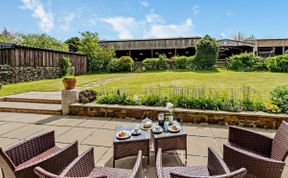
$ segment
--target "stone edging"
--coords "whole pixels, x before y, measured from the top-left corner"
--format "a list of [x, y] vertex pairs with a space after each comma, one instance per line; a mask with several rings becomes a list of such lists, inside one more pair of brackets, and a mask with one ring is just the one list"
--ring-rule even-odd
[[[179, 119], [185, 122], [200, 123], [223, 124], [248, 126], [252, 127], [269, 128], [276, 129], [281, 124], [282, 120], [288, 121], [288, 115], [282, 114], [271, 114], [260, 112], [230, 112], [222, 111], [200, 110], [194, 110], [178, 108], [174, 110], [174, 118]], [[142, 119], [147, 116], [151, 118], [156, 119], [159, 112], [167, 112], [167, 109], [160, 107], [134, 106], [112, 105], [103, 105], [94, 103], [84, 104], [75, 103], [70, 106], [70, 115], [75, 115], [97, 117], [113, 117], [124, 118], [128, 117], [131, 118]]]

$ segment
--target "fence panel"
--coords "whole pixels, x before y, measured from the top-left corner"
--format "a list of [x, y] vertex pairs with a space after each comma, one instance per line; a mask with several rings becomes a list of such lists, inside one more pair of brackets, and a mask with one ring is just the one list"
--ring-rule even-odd
[[13, 67], [17, 67], [21, 66], [26, 67], [55, 67], [59, 66], [59, 61], [64, 57], [69, 57], [75, 69], [75, 75], [82, 75], [87, 73], [87, 59], [85, 55], [73, 53], [43, 49], [29, 47], [25, 47], [18, 46], [11, 48], [0, 48], [0, 65], [5, 65], [5, 64], [9, 65]]

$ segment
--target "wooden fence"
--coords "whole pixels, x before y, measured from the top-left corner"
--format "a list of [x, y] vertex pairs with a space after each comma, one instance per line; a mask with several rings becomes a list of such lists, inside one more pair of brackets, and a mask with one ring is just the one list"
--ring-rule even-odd
[[87, 60], [86, 56], [82, 54], [74, 53], [45, 49], [29, 47], [14, 45], [13, 47], [7, 48], [0, 48], [0, 65], [9, 65], [13, 67], [58, 67], [59, 65], [59, 61], [64, 57], [69, 57], [75, 69], [75, 75], [82, 75], [87, 73]]

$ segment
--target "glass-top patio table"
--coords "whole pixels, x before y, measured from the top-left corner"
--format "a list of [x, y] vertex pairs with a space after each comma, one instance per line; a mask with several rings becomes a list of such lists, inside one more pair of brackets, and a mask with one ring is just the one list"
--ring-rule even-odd
[[116, 127], [116, 129], [113, 144], [114, 147], [113, 152], [113, 167], [115, 167], [115, 160], [116, 160], [129, 156], [137, 156], [139, 150], [142, 150], [142, 154], [148, 158], [147, 163], [148, 165], [150, 156], [149, 152], [150, 152], [149, 146], [150, 133], [146, 131], [139, 129], [141, 133], [140, 135], [136, 136], [130, 135], [132, 136], [128, 139], [118, 139], [116, 135], [119, 131], [121, 131], [125, 130], [130, 131], [134, 129], [140, 125], [138, 124], [133, 124], [129, 125], [120, 125]]
[[[154, 142], [155, 154], [155, 158], [159, 147], [162, 151], [162, 152], [174, 150], [185, 150], [185, 158], [187, 162], [187, 135], [183, 129], [177, 121], [173, 121], [173, 125], [180, 126], [180, 131], [175, 133], [168, 132], [168, 126], [169, 126], [168, 122], [165, 122], [164, 127], [164, 131], [159, 134], [153, 133], [151, 129], [144, 130], [140, 129], [141, 134], [137, 136], [132, 136], [126, 139], [121, 139], [117, 138], [117, 133], [121, 131], [131, 131], [136, 128], [139, 128], [139, 124], [123, 125], [118, 125], [116, 128], [113, 144], [114, 147], [113, 152], [113, 167], [115, 167], [115, 161], [122, 158], [130, 156], [136, 156], [141, 149], [143, 155], [148, 157], [147, 164], [149, 164], [149, 157], [150, 145], [149, 141], [150, 139], [150, 135], [152, 135]], [[159, 124], [154, 123], [152, 128]]]
[[156, 155], [159, 147], [160, 148], [161, 148], [163, 153], [164, 151], [179, 150], [184, 150], [185, 152], [185, 158], [186, 160], [185, 165], [187, 161], [187, 135], [184, 130], [182, 126], [181, 127], [178, 121], [173, 121], [173, 125], [175, 125], [180, 126], [180, 131], [176, 133], [172, 133], [168, 131], [168, 126], [169, 126], [168, 122], [165, 122], [164, 126], [164, 130], [161, 134], [157, 134], [152, 132], [154, 134], [152, 134], [154, 139], [155, 157], [156, 159]]

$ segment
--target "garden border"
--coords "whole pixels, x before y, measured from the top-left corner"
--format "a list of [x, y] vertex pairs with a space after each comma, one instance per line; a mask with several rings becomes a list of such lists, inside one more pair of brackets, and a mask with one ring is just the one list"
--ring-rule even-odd
[[[284, 114], [270, 114], [262, 112], [230, 112], [222, 111], [200, 110], [192, 110], [188, 109], [176, 108], [174, 111], [174, 119], [182, 119], [183, 122], [202, 123], [216, 124], [227, 125], [235, 125], [253, 127], [266, 128], [273, 129], [277, 129], [283, 120], [288, 121], [288, 115]], [[70, 105], [70, 115], [84, 116], [95, 117], [107, 117], [126, 118], [130, 118], [143, 119], [147, 116], [151, 118], [156, 119], [159, 113], [168, 111], [166, 108], [162, 107], [132, 106], [116, 105], [108, 105], [92, 103], [85, 104], [75, 103]]]

